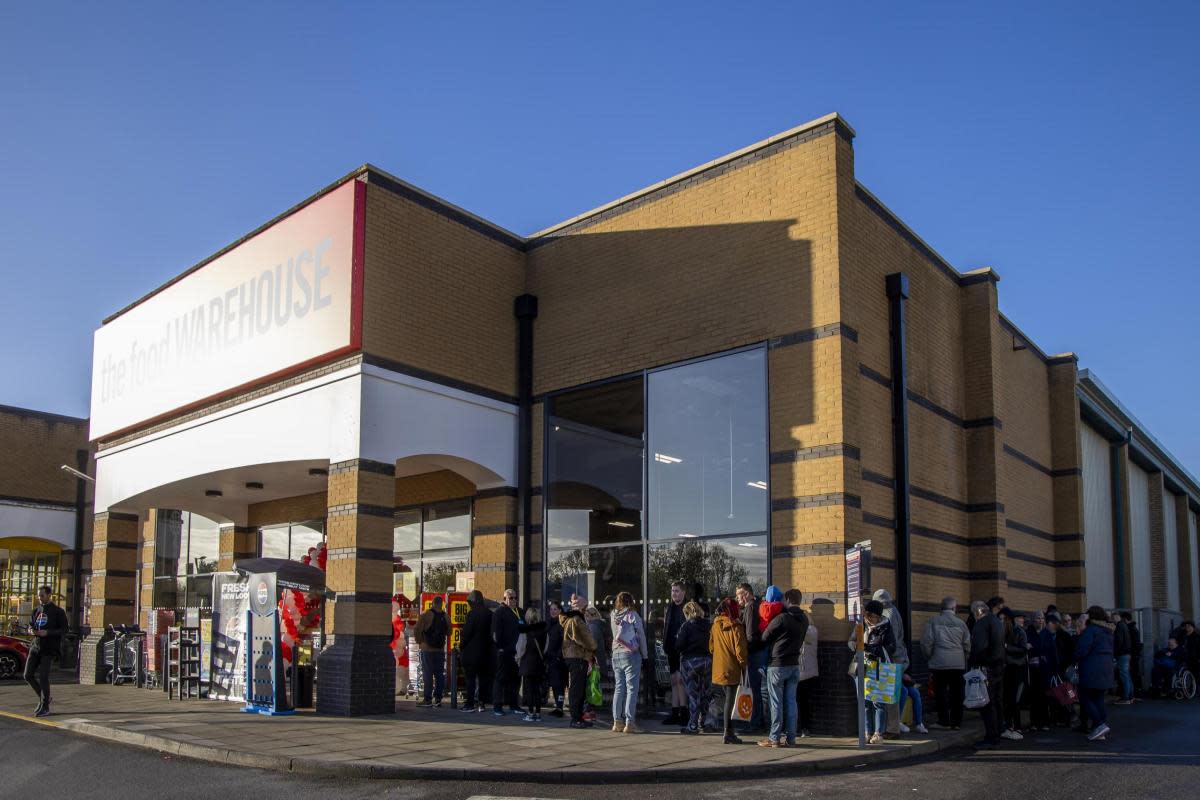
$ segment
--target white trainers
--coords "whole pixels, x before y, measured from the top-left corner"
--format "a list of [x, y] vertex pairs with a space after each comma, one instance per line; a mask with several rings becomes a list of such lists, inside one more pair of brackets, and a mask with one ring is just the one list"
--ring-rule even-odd
[[1001, 735], [1000, 737], [1015, 741], [1019, 741], [1023, 739], [1023, 735], [1016, 731], [1011, 729], [1006, 729]]
[[928, 734], [929, 731], [924, 724], [919, 724], [914, 729], [917, 733], [922, 734]]
[[910, 732], [910, 728], [903, 723], [899, 723], [899, 731], [906, 734]]
[[1104, 740], [1106, 735], [1112, 729], [1106, 724], [1102, 724], [1095, 729], [1087, 738], [1091, 741]]
[[872, 735], [869, 740], [869, 744], [875, 745], [876, 744], [883, 744], [884, 740], [883, 735], [877, 732]]

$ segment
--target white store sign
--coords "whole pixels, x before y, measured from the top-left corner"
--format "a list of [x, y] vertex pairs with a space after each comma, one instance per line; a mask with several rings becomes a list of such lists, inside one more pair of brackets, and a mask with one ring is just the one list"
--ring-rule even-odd
[[136, 305], [95, 331], [90, 435], [93, 440], [253, 385], [316, 361], [360, 347], [361, 283], [361, 183], [349, 181]]

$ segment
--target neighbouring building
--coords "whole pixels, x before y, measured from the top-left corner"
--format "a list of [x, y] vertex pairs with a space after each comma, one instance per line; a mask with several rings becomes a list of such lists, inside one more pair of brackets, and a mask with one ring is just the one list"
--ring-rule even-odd
[[[205, 603], [213, 572], [256, 554], [296, 557], [326, 539], [332, 643], [318, 660], [318, 710], [343, 715], [387, 711], [394, 700], [388, 600], [395, 591], [442, 590], [466, 569], [490, 598], [517, 587], [524, 605], [581, 591], [605, 611], [618, 591], [630, 590], [652, 620], [660, 619], [672, 579], [711, 602], [741, 581], [799, 588], [821, 634], [821, 727], [844, 734], [855, 726], [848, 649], [846, 548], [870, 542], [869, 585], [894, 592], [915, 637], [944, 594], [967, 600], [1002, 594], [1014, 608], [1123, 606], [1165, 621], [1197, 614], [1197, 481], [1069, 354], [1047, 355], [998, 310], [998, 274], [987, 268], [961, 272], [950, 265], [856, 180], [852, 127], [830, 114], [527, 237], [516, 235], [368, 165], [356, 170], [104, 321], [96, 333], [90, 437], [97, 451], [90, 636], [84, 645], [83, 680], [94, 679], [99, 628], [151, 609]], [[71, 504], [74, 487], [65, 481], [52, 498]]]

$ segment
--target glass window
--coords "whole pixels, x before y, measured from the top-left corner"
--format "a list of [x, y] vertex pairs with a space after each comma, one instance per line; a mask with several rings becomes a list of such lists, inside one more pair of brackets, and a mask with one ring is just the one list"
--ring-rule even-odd
[[552, 548], [597, 545], [641, 540], [644, 402], [641, 376], [559, 395], [551, 398], [547, 450], [548, 465], [547, 516], [548, 546]]
[[264, 558], [278, 558], [285, 559], [289, 558], [289, 525], [281, 525], [261, 528], [260, 556]]
[[457, 572], [469, 570], [470, 555], [469, 550], [447, 550], [432, 552], [426, 551], [422, 557], [421, 584], [419, 590], [423, 592], [444, 592], [454, 588]]
[[155, 568], [152, 602], [156, 608], [177, 608], [187, 606], [211, 606], [211, 576], [217, 570], [220, 548], [218, 523], [201, 515], [169, 509], [159, 509], [156, 514], [155, 545]]
[[755, 349], [649, 373], [648, 380], [647, 473], [650, 511], [649, 538], [660, 540], [767, 531], [768, 520], [765, 350]]
[[393, 553], [400, 553], [408, 551], [419, 551], [421, 546], [420, 542], [421, 532], [421, 509], [407, 509], [395, 512]]
[[457, 573], [470, 570], [470, 555], [472, 512], [470, 500], [455, 500], [415, 509], [403, 509], [396, 512], [393, 533], [393, 591], [414, 600], [421, 592], [444, 592], [454, 588]]
[[670, 584], [675, 581], [683, 582], [687, 599], [697, 599], [712, 613], [721, 598], [734, 595], [736, 586], [743, 582], [749, 582], [761, 592], [768, 581], [768, 539], [764, 535], [654, 543], [649, 546], [649, 596], [647, 616], [661, 630], [663, 612], [670, 599]]
[[52, 587], [52, 598], [58, 605], [66, 605], [60, 593], [59, 576], [61, 549], [59, 545], [41, 540], [23, 537], [0, 539], [0, 623], [0, 635], [7, 634], [26, 636], [25, 629], [37, 599], [37, 590], [45, 584]]
[[196, 514], [186, 513], [188, 529], [188, 565], [187, 574], [192, 575], [210, 574], [215, 572], [219, 561], [219, 524], [215, 521]]
[[465, 500], [426, 507], [424, 516], [422, 549], [426, 550], [456, 547], [469, 547], [471, 534], [470, 502]]
[[605, 615], [611, 612], [618, 592], [627, 591], [635, 598], [635, 604], [640, 604], [643, 592], [642, 568], [643, 546], [639, 544], [568, 549], [551, 551], [547, 576], [547, 599], [567, 601], [573, 593], [581, 593]]
[[324, 524], [320, 522], [295, 523], [291, 526], [290, 537], [290, 559], [298, 561], [302, 560], [304, 556], [309, 555], [309, 550], [318, 547], [324, 540]]

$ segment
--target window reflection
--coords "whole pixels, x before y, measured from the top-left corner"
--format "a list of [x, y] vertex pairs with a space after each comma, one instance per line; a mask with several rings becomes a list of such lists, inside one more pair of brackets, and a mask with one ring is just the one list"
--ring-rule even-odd
[[454, 589], [457, 573], [470, 570], [471, 516], [471, 504], [469, 500], [456, 500], [415, 508], [398, 510], [394, 517], [393, 542], [393, 591], [414, 600], [421, 592], [442, 592]]

